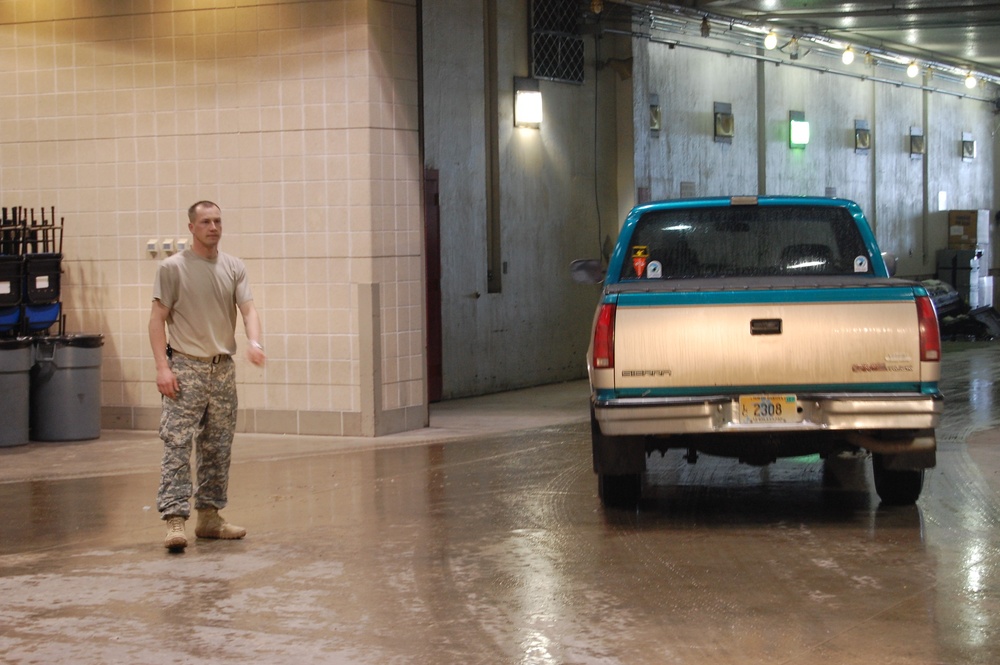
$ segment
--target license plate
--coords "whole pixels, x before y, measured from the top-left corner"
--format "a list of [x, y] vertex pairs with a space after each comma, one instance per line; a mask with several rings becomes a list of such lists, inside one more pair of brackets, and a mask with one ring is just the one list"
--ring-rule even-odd
[[739, 400], [739, 419], [741, 424], [795, 423], [801, 421], [796, 396], [784, 394], [766, 394], [764, 395], [740, 395]]

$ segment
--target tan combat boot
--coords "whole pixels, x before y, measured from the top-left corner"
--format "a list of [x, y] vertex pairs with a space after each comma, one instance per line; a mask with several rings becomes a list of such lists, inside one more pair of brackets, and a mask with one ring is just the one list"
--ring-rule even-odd
[[196, 528], [196, 535], [200, 538], [229, 539], [242, 539], [246, 534], [246, 529], [242, 527], [230, 524], [219, 514], [217, 509], [213, 508], [198, 509], [198, 518]]
[[187, 544], [187, 540], [185, 532], [185, 518], [181, 516], [169, 516], [167, 520], [168, 529], [164, 544], [167, 549], [174, 552], [183, 551]]

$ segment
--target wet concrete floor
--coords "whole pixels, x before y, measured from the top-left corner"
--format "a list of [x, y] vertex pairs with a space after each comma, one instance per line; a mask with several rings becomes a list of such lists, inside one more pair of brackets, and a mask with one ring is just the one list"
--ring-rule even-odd
[[923, 496], [915, 507], [881, 508], [871, 486], [869, 459], [789, 460], [761, 469], [705, 456], [693, 467], [674, 454], [653, 460], [639, 511], [602, 511], [591, 466], [585, 382], [578, 382], [434, 405], [428, 430], [375, 440], [239, 435], [235, 447], [228, 518], [250, 530], [245, 541], [194, 541], [182, 555], [170, 555], [161, 545], [165, 530], [154, 509], [160, 448], [154, 432], [106, 432], [96, 441], [0, 448], [0, 661], [7, 663], [296, 663], [751, 664], [760, 663], [997, 664], [1000, 653], [1000, 346], [970, 345], [945, 350], [943, 387], [948, 395], [936, 469], [928, 473]]

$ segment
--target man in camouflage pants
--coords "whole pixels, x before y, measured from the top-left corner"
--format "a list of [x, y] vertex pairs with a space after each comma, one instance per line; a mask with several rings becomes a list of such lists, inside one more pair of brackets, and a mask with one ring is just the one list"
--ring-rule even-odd
[[[160, 436], [165, 445], [156, 507], [169, 526], [164, 544], [169, 551], [182, 551], [187, 545], [185, 523], [190, 514], [190, 500], [193, 495], [198, 516], [195, 533], [199, 538], [243, 539], [246, 529], [226, 522], [218, 512], [226, 506], [231, 450], [238, 410], [233, 355], [236, 351], [235, 330], [237, 310], [241, 314], [249, 344], [247, 359], [258, 367], [264, 364], [265, 356], [260, 341], [261, 326], [242, 260], [219, 251], [222, 228], [220, 208], [212, 202], [200, 201], [188, 209], [189, 225], [193, 240], [190, 248], [163, 261], [157, 270], [148, 332], [157, 368], [157, 388], [163, 397]], [[195, 452], [197, 487], [192, 487], [190, 460], [193, 447]]]

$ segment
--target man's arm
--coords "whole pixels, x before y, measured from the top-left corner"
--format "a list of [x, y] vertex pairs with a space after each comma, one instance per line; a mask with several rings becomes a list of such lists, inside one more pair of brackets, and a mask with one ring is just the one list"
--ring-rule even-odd
[[153, 300], [148, 329], [150, 342], [156, 366], [157, 376], [157, 388], [162, 395], [171, 399], [176, 397], [179, 387], [176, 377], [172, 371], [166, 351], [167, 344], [166, 321], [170, 310], [158, 300]]
[[246, 335], [249, 342], [249, 347], [247, 351], [247, 357], [249, 361], [258, 366], [263, 366], [266, 359], [261, 341], [261, 328], [260, 319], [252, 300], [238, 305], [243, 319]]

